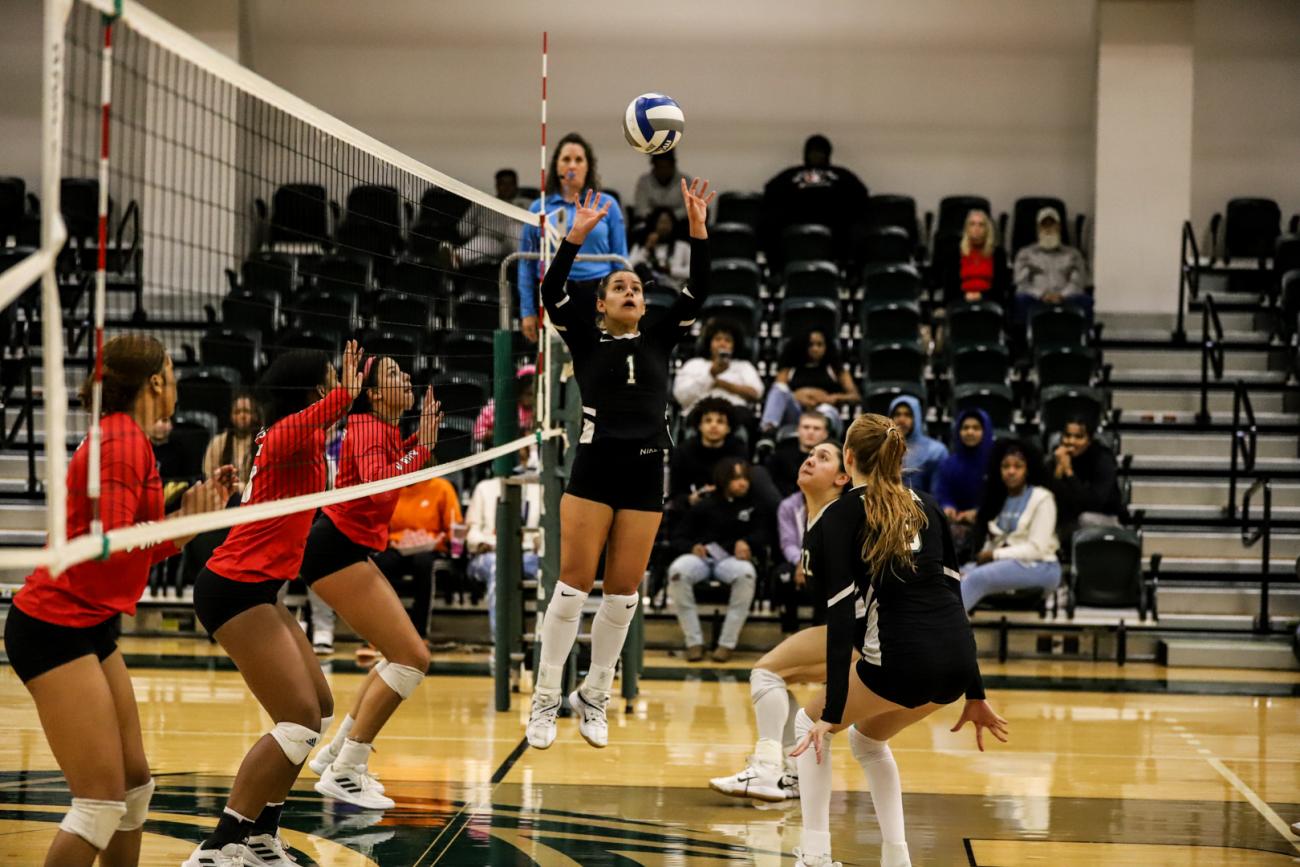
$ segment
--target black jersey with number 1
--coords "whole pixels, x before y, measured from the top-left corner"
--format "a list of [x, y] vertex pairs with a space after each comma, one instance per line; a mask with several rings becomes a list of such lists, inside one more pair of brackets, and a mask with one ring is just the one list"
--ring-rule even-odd
[[847, 697], [850, 664], [853, 648], [861, 652], [856, 674], [872, 692], [903, 707], [915, 707], [931, 702], [947, 704], [964, 694], [971, 699], [984, 698], [973, 633], [961, 599], [957, 564], [947, 520], [935, 501], [927, 494], [915, 494], [927, 518], [926, 526], [915, 536], [912, 547], [913, 569], [899, 564], [874, 575], [862, 557], [865, 534], [865, 487], [857, 487], [833, 502], [822, 514], [808, 552], [810, 566], [824, 590], [827, 601], [827, 698], [822, 720], [839, 724]]
[[614, 337], [599, 328], [591, 315], [591, 305], [583, 299], [572, 299], [567, 291], [567, 278], [579, 246], [564, 240], [548, 268], [540, 289], [547, 316], [563, 337], [571, 353], [583, 403], [583, 425], [579, 443], [616, 439], [629, 445], [658, 448], [671, 447], [666, 418], [670, 388], [669, 363], [674, 346], [688, 333], [708, 292], [710, 260], [707, 239], [691, 239], [691, 279], [678, 296], [672, 308], [657, 321], [635, 333]]

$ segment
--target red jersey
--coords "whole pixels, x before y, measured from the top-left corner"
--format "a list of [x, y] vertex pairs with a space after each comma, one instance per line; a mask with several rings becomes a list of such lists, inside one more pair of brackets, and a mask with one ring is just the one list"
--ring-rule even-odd
[[[15, 596], [12, 603], [29, 616], [53, 624], [71, 627], [87, 627], [96, 625], [119, 613], [133, 614], [145, 586], [152, 565], [179, 552], [175, 544], [169, 541], [147, 547], [113, 553], [107, 560], [93, 560], [74, 565], [58, 576], [52, 576], [46, 567], [40, 567], [27, 578], [24, 586]], [[164, 515], [163, 489], [151, 443], [130, 415], [116, 412], [102, 418], [100, 515], [104, 531], [162, 519]], [[83, 441], [69, 462], [67, 477], [67, 534], [70, 539], [90, 532], [91, 504], [87, 493], [89, 441]]]
[[[257, 435], [252, 472], [243, 492], [241, 505], [268, 502], [326, 490], [328, 478], [325, 450], [327, 429], [337, 422], [353, 401], [346, 388], [337, 387], [322, 399], [296, 414], [282, 419]], [[306, 540], [315, 510], [307, 509], [287, 515], [236, 525], [208, 561], [207, 568], [218, 575], [233, 580], [253, 583], [271, 580], [291, 580], [297, 577], [302, 561]]]
[[[336, 484], [340, 488], [395, 477], [421, 468], [430, 460], [431, 452], [417, 442], [417, 433], [403, 442], [397, 426], [382, 420], [370, 413], [351, 414], [343, 439]], [[376, 550], [387, 548], [389, 522], [400, 495], [399, 488], [384, 493], [326, 506], [323, 510], [338, 529], [354, 543]]]
[[984, 293], [991, 288], [994, 278], [994, 262], [991, 256], [986, 256], [981, 252], [973, 250], [961, 257], [960, 268], [961, 290], [966, 293]]

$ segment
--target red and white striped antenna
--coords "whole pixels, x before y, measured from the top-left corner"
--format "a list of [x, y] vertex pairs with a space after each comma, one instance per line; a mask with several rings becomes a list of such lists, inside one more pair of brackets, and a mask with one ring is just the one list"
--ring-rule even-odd
[[98, 197], [97, 256], [93, 316], [95, 355], [91, 394], [91, 412], [88, 434], [89, 438], [87, 488], [87, 494], [91, 504], [91, 534], [101, 534], [103, 529], [100, 512], [102, 432], [101, 428], [104, 328], [106, 300], [106, 279], [109, 202], [109, 168], [113, 49], [112, 44], [114, 16], [105, 15], [102, 20], [104, 37], [101, 59], [101, 138], [98, 171]]

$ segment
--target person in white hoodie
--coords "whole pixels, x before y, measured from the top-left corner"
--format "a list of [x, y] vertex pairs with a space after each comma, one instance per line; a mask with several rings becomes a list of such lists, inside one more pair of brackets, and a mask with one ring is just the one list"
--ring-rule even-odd
[[987, 595], [1034, 588], [1050, 593], [1058, 587], [1061, 579], [1061, 567], [1056, 555], [1059, 546], [1056, 531], [1057, 508], [1052, 492], [1040, 482], [1041, 465], [1037, 455], [1025, 444], [1011, 439], [997, 443], [992, 451], [985, 501], [976, 520], [974, 548], [980, 549], [975, 561], [962, 569], [961, 592], [964, 606], [969, 612]]
[[[466, 544], [470, 559], [467, 569], [470, 578], [485, 584], [491, 632], [495, 637], [496, 523], [498, 501], [500, 497], [502, 480], [496, 477], [489, 477], [479, 482], [473, 490], [466, 514], [467, 531]], [[525, 578], [532, 579], [537, 577], [541, 542], [539, 526], [542, 492], [540, 483], [534, 479], [524, 483], [521, 500], [521, 525], [523, 529], [523, 573]]]

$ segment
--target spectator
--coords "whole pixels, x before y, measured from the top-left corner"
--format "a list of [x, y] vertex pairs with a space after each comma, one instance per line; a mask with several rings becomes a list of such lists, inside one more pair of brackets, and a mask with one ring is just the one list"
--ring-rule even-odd
[[1011, 440], [998, 443], [993, 451], [985, 498], [976, 523], [976, 542], [980, 549], [975, 562], [966, 564], [960, 586], [964, 605], [969, 612], [987, 595], [1039, 587], [1045, 594], [1055, 590], [1060, 583], [1061, 567], [1057, 559], [1056, 504], [1051, 491], [1041, 484], [1038, 456], [1025, 444]]
[[671, 211], [676, 220], [683, 220], [686, 216], [685, 207], [680, 191], [680, 185], [684, 175], [677, 169], [674, 151], [658, 154], [650, 156], [650, 171], [640, 176], [635, 184], [633, 207], [635, 218], [649, 222], [648, 216], [656, 209], [665, 208]]
[[[595, 155], [584, 138], [575, 133], [569, 133], [560, 140], [552, 154], [544, 196], [529, 204], [529, 210], [538, 214], [544, 207], [550, 223], [569, 226], [573, 224], [578, 196], [587, 189], [601, 190]], [[600, 201], [609, 203], [609, 212], [588, 235], [579, 252], [579, 256], [603, 254], [628, 255], [627, 241], [623, 215], [618, 200], [604, 195]], [[620, 263], [575, 261], [570, 272], [569, 291], [575, 302], [591, 309], [591, 316], [595, 317], [595, 292], [599, 280], [612, 271], [622, 267]], [[520, 302], [521, 328], [528, 341], [536, 342], [538, 337], [537, 294], [539, 283], [538, 262], [525, 259], [520, 261], [518, 282]], [[539, 248], [540, 232], [536, 225], [524, 227], [519, 251], [536, 253]]]
[[1060, 216], [1053, 207], [1045, 207], [1039, 210], [1037, 217], [1038, 243], [1022, 248], [1015, 257], [1014, 276], [1016, 293], [1013, 319], [1018, 323], [1026, 323], [1034, 312], [1043, 305], [1069, 304], [1092, 316], [1092, 298], [1084, 292], [1088, 282], [1087, 266], [1079, 250], [1061, 243]]
[[[495, 590], [496, 568], [496, 522], [498, 501], [501, 495], [502, 479], [490, 477], [479, 482], [473, 490], [466, 515], [468, 529], [466, 544], [470, 557], [468, 568], [468, 577], [485, 586], [490, 626], [494, 641], [496, 636]], [[522, 569], [525, 579], [537, 578], [541, 545], [541, 535], [539, 527], [542, 493], [541, 485], [535, 478], [522, 485], [521, 525], [523, 529], [523, 556]]]
[[979, 208], [968, 212], [959, 246], [959, 255], [947, 257], [943, 279], [946, 304], [950, 306], [961, 302], [992, 301], [1005, 304], [1010, 293], [1011, 278], [1005, 250], [997, 243], [995, 229], [988, 214]]
[[[519, 435], [524, 435], [532, 431], [535, 421], [535, 382], [536, 366], [529, 364], [520, 367], [516, 373], [516, 393]], [[495, 412], [494, 399], [489, 398], [477, 417], [473, 429], [473, 437], [475, 442], [483, 446], [490, 446], [493, 442]]]
[[819, 329], [813, 329], [793, 337], [784, 346], [778, 361], [778, 372], [765, 401], [760, 427], [766, 432], [797, 421], [804, 410], [817, 409], [825, 415], [836, 434], [839, 429], [839, 406], [858, 404], [861, 398], [848, 366], [840, 361], [837, 343]]
[[716, 662], [727, 662], [737, 644], [754, 596], [757, 577], [755, 559], [761, 556], [768, 536], [768, 526], [772, 519], [750, 494], [750, 465], [745, 459], [736, 457], [722, 460], [716, 465], [714, 480], [716, 489], [693, 506], [679, 523], [672, 537], [672, 546], [677, 555], [668, 568], [668, 591], [684, 634], [688, 662], [701, 661], [704, 655], [703, 636], [695, 600], [695, 585], [712, 578], [730, 586], [728, 609], [713, 657]]
[[187, 488], [190, 480], [186, 472], [185, 452], [180, 444], [173, 442], [171, 438], [174, 427], [171, 417], [158, 418], [148, 431], [148, 435], [158, 467], [159, 474], [164, 486], [164, 504], [167, 511], [179, 506], [180, 497]]
[[[372, 558], [376, 565], [401, 596], [410, 595], [413, 600], [408, 614], [418, 634], [427, 640], [432, 597], [435, 561], [448, 555], [453, 528], [462, 521], [459, 496], [453, 485], [444, 478], [439, 477], [413, 484], [402, 489], [389, 524], [389, 547]], [[412, 586], [406, 593], [401, 586], [407, 577], [411, 578]]]
[[781, 233], [787, 226], [808, 223], [824, 224], [832, 230], [837, 258], [843, 261], [851, 258], [851, 242], [856, 228], [865, 213], [867, 189], [854, 173], [845, 167], [830, 164], [832, 145], [824, 135], [809, 136], [805, 143], [803, 163], [783, 170], [765, 185], [760, 215], [760, 232], [769, 263], [778, 271], [783, 264], [781, 249]]
[[1067, 546], [1067, 559], [1074, 532], [1081, 527], [1098, 526], [1118, 526], [1126, 514], [1118, 482], [1118, 468], [1114, 453], [1094, 440], [1094, 433], [1088, 421], [1078, 417], [1067, 420], [1061, 432], [1060, 442], [1047, 462], [1047, 485], [1056, 498], [1058, 510], [1058, 534]]
[[758, 371], [748, 359], [744, 332], [734, 322], [713, 317], [705, 323], [698, 346], [698, 356], [685, 362], [675, 376], [672, 395], [688, 416], [701, 401], [707, 398], [719, 398], [731, 404], [740, 425], [750, 425], [752, 417], [751, 405], [761, 399], [763, 384]]
[[811, 520], [816, 521], [822, 509], [840, 495], [852, 481], [843, 465], [840, 447], [833, 443], [823, 443], [800, 466], [798, 477], [800, 490], [781, 501], [778, 511], [778, 538], [783, 562], [779, 565], [776, 592], [783, 633], [794, 633], [798, 628], [798, 604], [801, 596], [806, 596], [811, 604], [813, 625], [819, 625], [825, 621], [825, 594], [817, 587], [810, 587], [802, 568], [802, 543], [811, 510]]
[[[519, 248], [522, 227], [520, 222], [482, 205], [475, 204], [466, 210], [457, 227], [458, 237], [464, 239], [453, 251], [453, 263], [457, 268], [484, 263], [497, 263]], [[517, 172], [512, 169], [504, 168], [497, 171], [495, 178], [496, 197], [500, 200], [519, 207], [529, 208], [529, 200], [520, 196]]]
[[677, 237], [677, 224], [671, 209], [662, 206], [652, 211], [647, 220], [648, 230], [642, 242], [633, 246], [629, 256], [629, 261], [645, 283], [653, 282], [674, 290], [690, 275], [690, 245]]
[[697, 505], [702, 497], [713, 491], [714, 468], [725, 457], [745, 457], [746, 451], [744, 443], [732, 432], [732, 405], [720, 398], [709, 397], [697, 402], [687, 420], [688, 427], [696, 431], [698, 435], [687, 437], [670, 452], [669, 491], [669, 507], [675, 509], [684, 509]]
[[235, 394], [230, 410], [228, 427], [213, 438], [205, 451], [202, 466], [204, 478], [211, 478], [220, 466], [235, 465], [238, 474], [237, 489], [241, 489], [247, 483], [252, 466], [255, 436], [260, 426], [260, 418], [251, 394], [242, 392]]
[[970, 554], [970, 534], [982, 503], [989, 456], [993, 446], [993, 428], [989, 416], [981, 409], [967, 409], [958, 414], [953, 426], [953, 448], [940, 465], [935, 478], [934, 497], [948, 519], [959, 561], [964, 561]]
[[799, 417], [795, 438], [782, 439], [767, 462], [767, 469], [781, 496], [789, 497], [798, 491], [798, 475], [801, 467], [817, 445], [830, 439], [830, 423], [826, 415], [817, 410], [805, 410]]
[[933, 493], [939, 467], [948, 456], [948, 450], [941, 442], [924, 434], [925, 417], [919, 400], [912, 395], [900, 395], [892, 400], [889, 406], [889, 415], [906, 436], [907, 450], [904, 460], [904, 482], [911, 490], [928, 493]]

